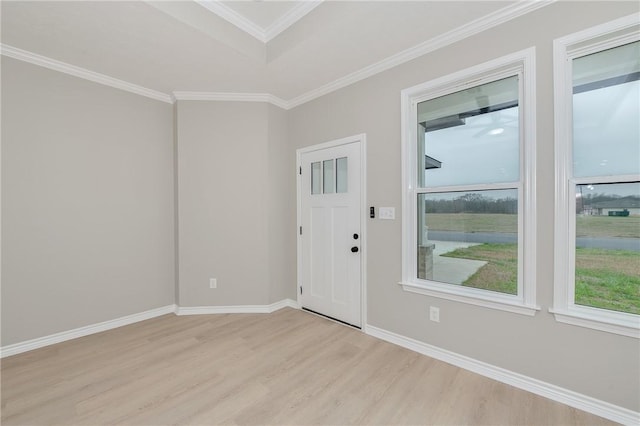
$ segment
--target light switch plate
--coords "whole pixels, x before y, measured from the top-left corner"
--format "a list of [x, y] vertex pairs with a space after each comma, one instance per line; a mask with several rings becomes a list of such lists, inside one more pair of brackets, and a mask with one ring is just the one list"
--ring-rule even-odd
[[391, 220], [395, 219], [395, 208], [393, 207], [380, 207], [379, 210], [379, 218], [385, 220]]

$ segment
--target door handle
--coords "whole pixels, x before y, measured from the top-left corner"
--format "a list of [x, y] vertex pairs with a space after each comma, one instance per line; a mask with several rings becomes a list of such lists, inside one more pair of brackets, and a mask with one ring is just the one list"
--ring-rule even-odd
[[356, 253], [359, 251], [359, 248], [355, 246], [351, 248], [351, 252]]

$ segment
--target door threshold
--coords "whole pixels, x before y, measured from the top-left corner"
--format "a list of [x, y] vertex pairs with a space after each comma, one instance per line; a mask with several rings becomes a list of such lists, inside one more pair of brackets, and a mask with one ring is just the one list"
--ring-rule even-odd
[[311, 313], [325, 318], [330, 320], [356, 329], [361, 330], [361, 327], [341, 320], [332, 317], [312, 310], [304, 307], [301, 307], [302, 310], [306, 311]]

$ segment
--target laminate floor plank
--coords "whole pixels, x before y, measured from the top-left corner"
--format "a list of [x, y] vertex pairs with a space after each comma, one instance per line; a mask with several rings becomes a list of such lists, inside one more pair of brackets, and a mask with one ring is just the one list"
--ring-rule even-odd
[[368, 336], [359, 331], [306, 312], [287, 308], [270, 314], [228, 314], [183, 316], [167, 315], [6, 358], [1, 361], [1, 424], [6, 425], [315, 425], [363, 424], [368, 425], [461, 425], [465, 424], [514, 425], [609, 425], [609, 421]]

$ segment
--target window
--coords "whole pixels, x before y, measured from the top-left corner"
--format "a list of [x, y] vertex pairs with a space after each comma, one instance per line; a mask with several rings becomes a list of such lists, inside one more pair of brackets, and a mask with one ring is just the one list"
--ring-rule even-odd
[[311, 195], [322, 194], [344, 193], [348, 192], [348, 168], [347, 157], [338, 158], [315, 162], [311, 162]]
[[556, 250], [554, 306], [551, 310], [559, 321], [640, 338], [640, 41], [637, 17], [623, 19], [557, 40], [554, 44], [556, 136]]
[[403, 198], [403, 288], [408, 291], [529, 315], [535, 314], [535, 200], [534, 193], [535, 139], [533, 75], [534, 48], [493, 61], [402, 91], [403, 125], [403, 177], [405, 188]]

